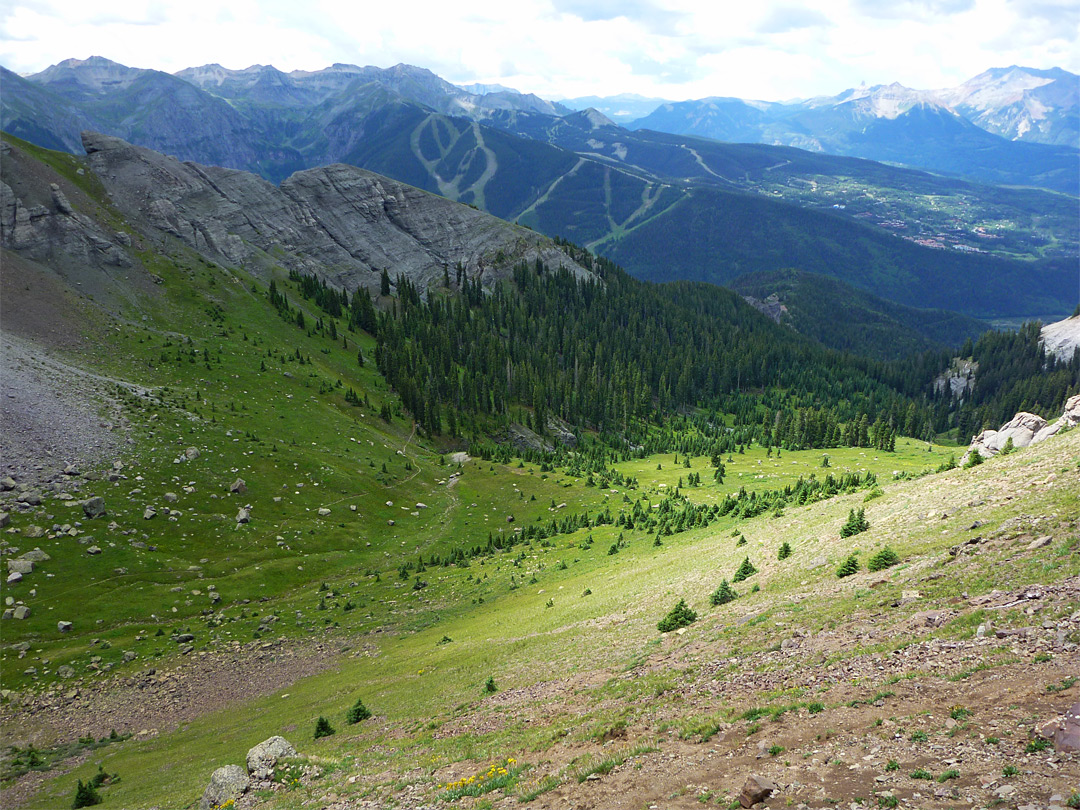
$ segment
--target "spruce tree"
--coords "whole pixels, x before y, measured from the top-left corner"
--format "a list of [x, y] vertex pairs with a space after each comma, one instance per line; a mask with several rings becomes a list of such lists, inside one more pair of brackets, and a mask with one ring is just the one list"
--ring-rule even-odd
[[854, 574], [858, 572], [860, 567], [856, 554], [851, 554], [841, 565], [837, 571], [837, 575], [840, 579]]
[[320, 716], [317, 721], [314, 733], [314, 739], [327, 736], [333, 735], [335, 732], [326, 717]]
[[659, 632], [669, 632], [691, 624], [697, 619], [697, 614], [688, 607], [684, 599], [680, 599], [674, 608], [657, 624]]
[[84, 783], [80, 780], [78, 780], [76, 792], [72, 806], [73, 810], [100, 804], [102, 800], [100, 795], [90, 782]]
[[785, 540], [780, 547], [778, 553], [778, 560], [784, 560], [791, 556], [792, 550], [789, 543]]
[[890, 547], [886, 546], [870, 558], [868, 562], [868, 570], [874, 572], [886, 569], [899, 563], [900, 560], [898, 556]]
[[724, 579], [718, 589], [710, 596], [710, 601], [713, 606], [717, 606], [728, 603], [738, 597], [737, 592], [731, 587], [726, 579]]
[[740, 582], [757, 573], [757, 570], [749, 560], [748, 555], [738, 568], [732, 578], [732, 582], [735, 583]]
[[349, 724], [355, 724], [372, 716], [370, 710], [367, 709], [359, 697], [354, 705], [347, 711], [346, 719]]

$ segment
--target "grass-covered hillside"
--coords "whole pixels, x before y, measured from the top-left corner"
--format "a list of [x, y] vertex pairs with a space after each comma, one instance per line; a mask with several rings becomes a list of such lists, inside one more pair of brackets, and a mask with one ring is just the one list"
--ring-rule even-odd
[[[586, 425], [538, 438], [514, 418], [468, 416], [475, 436], [419, 427], [377, 369], [377, 339], [302, 297], [303, 283], [280, 268], [269, 277], [207, 260], [178, 241], [141, 232], [132, 265], [55, 269], [46, 255], [4, 249], [4, 435], [14, 423], [29, 437], [4, 457], [2, 552], [10, 570], [0, 648], [0, 802], [5, 807], [71, 807], [80, 785], [94, 784], [105, 808], [195, 807], [215, 768], [244, 762], [247, 749], [275, 734], [299, 749], [237, 807], [729, 807], [752, 772], [779, 784], [779, 803], [817, 807], [838, 802], [943, 808], [1005, 796], [1040, 802], [1075, 790], [1076, 754], [1054, 753], [1033, 729], [1074, 703], [1080, 603], [1078, 536], [1080, 432], [967, 469], [954, 468], [959, 449], [898, 436], [892, 450], [845, 446], [792, 450], [788, 439], [766, 446], [731, 412], [740, 441], [715, 454], [700, 412], [659, 411], [620, 452]], [[136, 231], [76, 162], [55, 155], [52, 175], [78, 212]], [[681, 599], [698, 618], [665, 634], [657, 626]], [[377, 301], [391, 314], [411, 318], [398, 295]], [[348, 722], [358, 699], [372, 716]], [[321, 716], [335, 733], [314, 736]]]

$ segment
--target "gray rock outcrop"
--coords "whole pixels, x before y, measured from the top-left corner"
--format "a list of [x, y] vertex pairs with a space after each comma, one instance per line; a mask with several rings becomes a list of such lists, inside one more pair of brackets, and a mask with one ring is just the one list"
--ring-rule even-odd
[[246, 172], [182, 162], [113, 137], [85, 131], [81, 137], [92, 168], [105, 185], [113, 201], [131, 220], [179, 238], [193, 248], [224, 263], [260, 267], [270, 251], [287, 269], [312, 273], [339, 287], [376, 289], [382, 268], [393, 268], [421, 289], [442, 283], [445, 271], [460, 264], [470, 279], [478, 278], [486, 288], [509, 274], [518, 262], [538, 259], [581, 275], [591, 275], [546, 237], [446, 199], [359, 168], [338, 164], [298, 172], [277, 186]]
[[1043, 326], [1039, 336], [1044, 349], [1047, 353], [1055, 355], [1059, 361], [1069, 361], [1080, 346], [1080, 316], [1075, 315], [1067, 319]]
[[222, 805], [230, 799], [236, 800], [245, 793], [250, 785], [251, 780], [243, 768], [237, 765], [226, 765], [214, 771], [207, 787], [198, 805], [199, 810], [209, 810]]
[[1067, 401], [1062, 416], [1051, 424], [1041, 417], [1027, 412], [1018, 413], [998, 430], [987, 430], [974, 437], [967, 451], [963, 457], [962, 463], [966, 462], [972, 452], [977, 452], [984, 458], [989, 458], [1001, 452], [1011, 439], [1014, 448], [1021, 448], [1044, 441], [1064, 429], [1076, 427], [1080, 422], [1080, 395], [1075, 395]]

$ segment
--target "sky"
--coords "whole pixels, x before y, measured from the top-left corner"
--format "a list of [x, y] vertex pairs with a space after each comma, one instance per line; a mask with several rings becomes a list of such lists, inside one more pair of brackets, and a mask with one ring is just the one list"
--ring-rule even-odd
[[1060, 67], [1080, 74], [1080, 4], [1075, 0], [836, 0], [832, 2], [695, 0], [418, 0], [400, 3], [365, 0], [229, 0], [131, 0], [88, 3], [83, 0], [0, 0], [0, 64], [20, 74], [34, 73], [64, 59], [103, 56], [129, 66], [170, 71], [214, 62], [233, 69], [268, 63], [282, 70], [317, 70], [336, 62], [387, 67], [403, 62], [427, 68], [453, 83], [498, 83], [550, 99], [629, 93], [675, 100], [713, 96], [731, 96], [772, 101], [836, 94], [850, 87], [897, 82], [920, 90], [953, 87], [993, 66]]

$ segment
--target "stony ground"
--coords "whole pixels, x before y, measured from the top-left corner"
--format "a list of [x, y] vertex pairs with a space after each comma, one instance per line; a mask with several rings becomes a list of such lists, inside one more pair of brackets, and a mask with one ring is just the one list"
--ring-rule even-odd
[[100, 464], [125, 449], [129, 426], [110, 391], [118, 382], [84, 372], [58, 359], [50, 357], [19, 338], [5, 332], [0, 338], [0, 443], [4, 451], [0, 455], [0, 476], [11, 476], [28, 486], [40, 486], [55, 480], [70, 465], [83, 468]]
[[[1057, 620], [1039, 618], [1080, 602], [1080, 579], [1052, 588], [1031, 588], [957, 600], [951, 610], [915, 613], [915, 622], [930, 630], [951, 616], [979, 608], [992, 613], [1020, 606], [1031, 624], [997, 632], [990, 621], [976, 637], [964, 640], [924, 639], [891, 653], [869, 653], [833, 659], [865, 642], [873, 627], [888, 633], [881, 617], [866, 617], [778, 651], [714, 660], [715, 649], [702, 643], [655, 656], [632, 672], [606, 675], [630, 681], [649, 671], [694, 671], [663, 696], [645, 696], [637, 708], [658, 707], [645, 722], [614, 730], [612, 740], [556, 745], [540, 754], [518, 754], [539, 766], [527, 779], [537, 784], [546, 774], [564, 774], [583, 758], [606, 759], [648, 743], [658, 750], [630, 757], [607, 773], [568, 779], [527, 805], [540, 810], [661, 810], [732, 804], [750, 775], [762, 776], [779, 787], [766, 806], [803, 808], [896, 806], [919, 808], [1003, 807], [1027, 810], [1062, 808], [1080, 788], [1080, 753], [1059, 752], [1040, 741], [1039, 729], [1080, 701], [1080, 653], [1074, 639], [1080, 629], [1080, 610]], [[550, 682], [526, 695], [504, 696], [501, 716], [507, 722], [577, 712], [596, 674]], [[768, 707], [761, 696], [805, 689], [801, 703], [818, 694], [825, 708], [813, 714], [804, 706], [756, 719], [706, 723], [713, 736], [685, 733], [686, 720], [732, 708]], [[329, 790], [319, 805], [338, 810], [385, 807], [436, 808], [431, 784], [417, 771], [415, 785], [402, 789], [378, 789], [378, 798], [346, 799]], [[438, 783], [452, 782], [471, 772], [461, 763], [436, 772]], [[493, 806], [508, 809], [520, 803], [496, 792]], [[459, 734], [484, 722], [479, 718], [462, 718]], [[919, 627], [893, 628], [916, 637]], [[474, 800], [462, 799], [459, 806], [474, 807]]]

